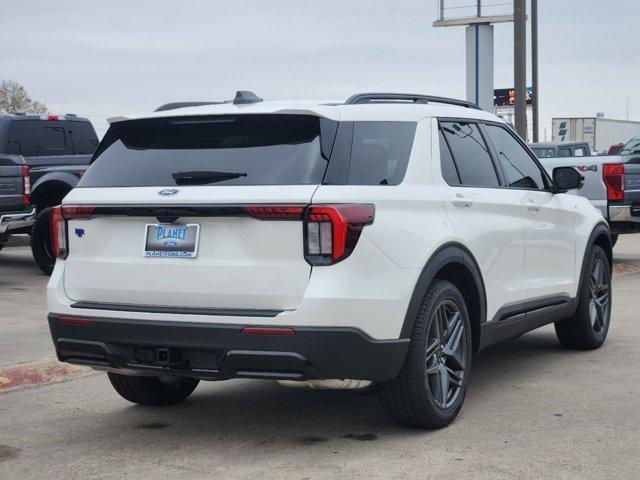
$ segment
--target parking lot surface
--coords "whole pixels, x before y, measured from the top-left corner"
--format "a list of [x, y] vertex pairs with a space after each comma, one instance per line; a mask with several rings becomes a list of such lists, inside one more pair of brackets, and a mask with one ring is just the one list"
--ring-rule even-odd
[[116, 395], [104, 374], [55, 362], [47, 325], [44, 293], [47, 277], [38, 272], [25, 246], [6, 247], [0, 255], [0, 479], [63, 478], [67, 479], [208, 478], [226, 479], [461, 478], [485, 479], [506, 478], [638, 478], [640, 465], [640, 327], [638, 321], [638, 292], [640, 288], [640, 235], [621, 237], [615, 252], [613, 315], [608, 340], [601, 349], [585, 353], [562, 349], [551, 326], [483, 351], [475, 360], [472, 382], [461, 414], [451, 426], [437, 432], [401, 429], [386, 419], [374, 393], [286, 389], [270, 381], [237, 380], [217, 383], [202, 383], [188, 400], [174, 407], [154, 408], [133, 406]]

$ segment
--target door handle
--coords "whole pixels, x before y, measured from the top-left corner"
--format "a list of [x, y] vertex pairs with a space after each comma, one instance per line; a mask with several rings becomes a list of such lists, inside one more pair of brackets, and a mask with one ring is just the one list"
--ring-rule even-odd
[[536, 205], [533, 200], [529, 199], [527, 205], [527, 210], [531, 213], [536, 213], [540, 211], [540, 206]]
[[474, 201], [470, 199], [461, 194], [456, 194], [452, 202], [453, 205], [460, 208], [469, 208], [473, 205]]

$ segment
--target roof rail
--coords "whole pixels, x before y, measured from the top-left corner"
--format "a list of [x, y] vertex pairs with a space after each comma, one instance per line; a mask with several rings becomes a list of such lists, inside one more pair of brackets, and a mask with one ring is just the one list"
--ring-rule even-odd
[[349, 105], [354, 104], [389, 103], [413, 103], [420, 104], [437, 103], [453, 105], [482, 110], [479, 106], [471, 102], [443, 97], [415, 94], [393, 93], [360, 93], [352, 96], [347, 99], [345, 103]]

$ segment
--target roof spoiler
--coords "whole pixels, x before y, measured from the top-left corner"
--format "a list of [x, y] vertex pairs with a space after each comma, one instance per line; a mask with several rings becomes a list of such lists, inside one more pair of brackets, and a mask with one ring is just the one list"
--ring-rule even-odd
[[259, 103], [263, 101], [263, 99], [259, 97], [254, 93], [250, 91], [237, 91], [233, 100], [223, 101], [203, 101], [181, 102], [174, 102], [165, 104], [160, 106], [154, 110], [156, 112], [172, 110], [182, 108], [199, 106], [225, 104], [232, 103], [235, 105]]

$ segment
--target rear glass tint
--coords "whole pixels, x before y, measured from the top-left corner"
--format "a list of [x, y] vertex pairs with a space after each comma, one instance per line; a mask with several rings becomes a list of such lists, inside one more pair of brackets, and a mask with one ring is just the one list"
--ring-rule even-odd
[[98, 144], [98, 140], [94, 130], [90, 123], [77, 121], [20, 120], [12, 122], [7, 143], [7, 153], [26, 156], [49, 156], [83, 154], [93, 154]]
[[320, 118], [308, 115], [248, 114], [148, 119], [118, 122], [112, 125], [103, 140], [79, 186], [86, 187], [169, 186], [178, 185], [274, 185], [321, 184], [327, 164], [322, 154]]
[[353, 185], [398, 185], [404, 177], [411, 152], [417, 123], [411, 122], [354, 122], [353, 137], [350, 163], [347, 183]]

